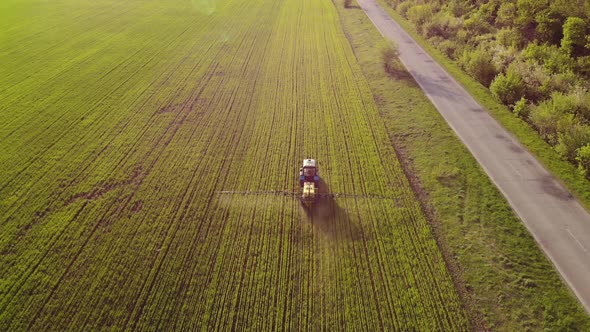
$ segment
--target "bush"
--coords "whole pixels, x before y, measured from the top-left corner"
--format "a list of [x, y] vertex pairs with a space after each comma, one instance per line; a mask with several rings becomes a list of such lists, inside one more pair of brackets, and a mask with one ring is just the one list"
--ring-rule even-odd
[[585, 76], [590, 79], [590, 56], [584, 56], [582, 57], [577, 58], [575, 71], [580, 74]]
[[490, 1], [480, 6], [478, 11], [477, 12], [478, 17], [479, 15], [480, 20], [484, 21], [489, 24], [493, 24], [495, 21], [495, 16], [497, 7], [497, 3]]
[[578, 154], [578, 150], [584, 146], [588, 145], [590, 142], [590, 127], [586, 125], [575, 123], [575, 119], [572, 124], [562, 132], [558, 133], [558, 143], [555, 149], [560, 155], [571, 162], [575, 162]]
[[490, 86], [490, 90], [494, 96], [506, 105], [512, 105], [516, 103], [519, 99], [523, 98], [525, 89], [523, 80], [518, 74], [513, 71], [508, 71], [505, 75], [501, 73], [494, 79]]
[[437, 48], [442, 52], [448, 57], [454, 60], [463, 53], [465, 46], [459, 42], [456, 42], [452, 40], [435, 37], [430, 40], [435, 46]]
[[590, 118], [590, 94], [585, 90], [579, 87], [568, 94], [565, 94], [560, 92], [556, 92], [552, 94], [550, 102], [552, 108], [561, 113], [568, 113], [576, 116], [581, 119], [585, 119], [587, 122]]
[[505, 72], [508, 68], [511, 63], [517, 59], [518, 53], [517, 49], [511, 47], [507, 48], [500, 45], [495, 45], [492, 50], [493, 56], [493, 62], [496, 69], [501, 72]]
[[576, 160], [578, 164], [578, 169], [584, 176], [588, 177], [590, 173], [590, 143], [582, 147], [577, 151]]
[[416, 24], [416, 26], [420, 28], [426, 23], [430, 21], [434, 14], [433, 10], [433, 6], [429, 4], [423, 5], [416, 5], [409, 8], [407, 12], [407, 16], [409, 20]]
[[541, 86], [551, 77], [537, 65], [524, 62], [518, 58], [508, 66], [508, 71], [513, 71], [521, 77], [525, 84], [525, 90], [524, 95], [529, 101], [536, 102], [549, 98], [550, 94], [543, 94], [541, 91]]
[[542, 65], [545, 70], [549, 73], [563, 73], [571, 71], [574, 69], [575, 61], [568, 55], [562, 52], [556, 46], [545, 44], [541, 45], [534, 43], [530, 43], [522, 52], [523, 58], [529, 61], [532, 61], [536, 64]]
[[582, 18], [576, 17], [568, 17], [563, 26], [563, 38], [561, 41], [561, 47], [567, 54], [571, 54], [578, 53], [578, 50], [586, 45], [586, 38], [587, 24]]
[[477, 14], [475, 14], [465, 20], [463, 25], [464, 29], [468, 32], [468, 38], [474, 38], [478, 36], [492, 32], [492, 28], [490, 24], [483, 18]]
[[407, 72], [405, 68], [401, 62], [398, 57], [399, 56], [399, 52], [395, 44], [390, 43], [387, 47], [383, 48], [382, 53], [383, 60], [384, 64], [384, 71], [393, 76], [398, 78], [407, 76]]
[[547, 70], [548, 72], [553, 73], [562, 73], [573, 72], [575, 65], [575, 60], [563, 53], [558, 51], [550, 53], [548, 57], [543, 64], [543, 68]]
[[578, 107], [578, 103], [577, 99], [571, 95], [567, 95], [560, 92], [556, 92], [551, 95], [551, 100], [545, 102], [548, 104], [559, 113], [568, 113], [572, 114], [576, 113]]
[[547, 42], [551, 44], [558, 44], [562, 36], [562, 31], [561, 26], [563, 22], [560, 16], [559, 16], [550, 9], [548, 8], [543, 10], [536, 14], [535, 19], [537, 25], [535, 29], [536, 35], [537, 40], [542, 43]]
[[445, 39], [450, 39], [454, 37], [461, 26], [461, 24], [457, 18], [451, 17], [448, 13], [444, 12], [439, 12], [433, 17], [431, 21], [426, 22], [423, 27], [424, 34], [427, 38], [431, 38], [436, 36], [441, 37]]
[[517, 9], [515, 4], [510, 2], [503, 2], [498, 9], [495, 22], [498, 25], [503, 27], [512, 26], [517, 16]]
[[573, 116], [562, 112], [554, 106], [554, 100], [548, 100], [536, 106], [531, 109], [529, 118], [531, 122], [537, 129], [542, 137], [551, 144], [554, 145], [557, 143], [557, 135], [561, 126], [573, 119]]
[[523, 96], [519, 101], [516, 102], [514, 106], [513, 111], [516, 115], [524, 119], [527, 119], [529, 115], [530, 111], [527, 101]]
[[538, 13], [547, 8], [548, 3], [546, 1], [532, 0], [516, 0], [517, 11], [517, 15], [516, 22], [521, 28], [526, 28], [531, 25], [535, 23], [535, 18]]
[[504, 28], [497, 32], [495, 37], [498, 43], [503, 46], [508, 48], [512, 48], [521, 49], [525, 45], [525, 41], [522, 36], [520, 32], [516, 29], [506, 29]]
[[569, 93], [577, 83], [578, 77], [572, 72], [566, 72], [552, 75], [548, 77], [543, 83], [540, 88], [541, 94], [544, 95], [550, 95], [555, 92]]
[[455, 17], [461, 17], [468, 13], [473, 9], [468, 1], [460, 0], [452, 0], [447, 3], [447, 11], [453, 15]]
[[402, 16], [407, 19], [408, 19], [408, 17], [407, 13], [409, 9], [412, 5], [412, 3], [408, 1], [406, 1], [401, 3], [397, 6], [397, 10], [400, 14]]
[[487, 87], [488, 87], [496, 75], [497, 71], [493, 63], [491, 55], [483, 49], [478, 49], [471, 52], [465, 50], [462, 57], [461, 57], [460, 61], [466, 71], [474, 78], [482, 84]]
[[574, 112], [581, 118], [590, 123], [590, 92], [580, 87], [576, 87], [568, 96], [573, 100], [572, 104], [575, 106]]

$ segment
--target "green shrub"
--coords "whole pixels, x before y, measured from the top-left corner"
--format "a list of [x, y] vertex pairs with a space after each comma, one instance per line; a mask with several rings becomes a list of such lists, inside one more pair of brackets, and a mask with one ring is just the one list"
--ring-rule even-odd
[[424, 24], [423, 29], [423, 33], [427, 38], [431, 38], [436, 36], [441, 37], [445, 39], [450, 39], [454, 37], [459, 29], [461, 28], [461, 24], [457, 18], [451, 16], [445, 12], [439, 12], [429, 21]]
[[490, 53], [482, 49], [477, 49], [472, 52], [465, 50], [462, 57], [461, 56], [460, 62], [465, 70], [474, 78], [482, 84], [487, 87], [488, 87], [496, 75], [497, 71], [493, 63]]
[[548, 58], [550, 51], [548, 45], [540, 45], [536, 43], [529, 43], [525, 49], [523, 49], [521, 54], [523, 58], [528, 61], [534, 61], [535, 64], [542, 64], [546, 58]]
[[525, 45], [525, 41], [522, 36], [522, 35], [518, 29], [512, 28], [513, 29], [503, 28], [496, 33], [496, 39], [499, 44], [505, 47], [510, 47], [520, 49]]
[[511, 105], [515, 103], [520, 99], [523, 98], [525, 89], [523, 80], [518, 74], [513, 71], [509, 71], [505, 74], [499, 74], [492, 82], [490, 86], [490, 90], [494, 96], [506, 105]]
[[407, 16], [409, 20], [416, 24], [420, 28], [426, 23], [430, 21], [434, 15], [433, 6], [429, 4], [425, 4], [423, 5], [416, 5], [409, 8], [407, 12]]
[[542, 94], [541, 89], [542, 84], [549, 78], [549, 75], [536, 64], [527, 63], [518, 58], [510, 64], [507, 71], [513, 71], [521, 77], [525, 84], [525, 89], [524, 94], [527, 99], [532, 102], [537, 102], [549, 98], [550, 94]]
[[510, 64], [516, 60], [519, 53], [517, 49], [513, 47], [505, 47], [500, 45], [496, 45], [492, 50], [492, 56], [494, 65], [496, 69], [500, 72], [506, 72]]
[[447, 3], [447, 11], [453, 15], [455, 17], [461, 17], [468, 13], [472, 10], [472, 6], [471, 5], [468, 1], [460, 0], [452, 0]]
[[544, 63], [543, 66], [548, 72], [553, 73], [562, 73], [573, 72], [575, 65], [575, 60], [568, 56], [568, 55], [558, 51], [551, 53]]
[[578, 52], [578, 50], [586, 45], [586, 38], [587, 24], [585, 20], [581, 18], [577, 17], [568, 17], [563, 26], [563, 38], [561, 41], [561, 48], [568, 54], [573, 54]]
[[589, 126], [576, 123], [574, 119], [572, 123], [568, 123], [566, 128], [561, 132], [558, 133], [558, 143], [555, 148], [560, 155], [571, 162], [575, 162], [578, 154], [578, 150], [584, 146], [588, 145], [590, 142], [590, 128]]
[[515, 4], [510, 2], [503, 2], [498, 9], [495, 22], [498, 26], [505, 27], [512, 26], [517, 16], [517, 9]]
[[562, 18], [550, 9], [548, 8], [543, 10], [536, 14], [535, 19], [536, 25], [535, 30], [536, 34], [536, 38], [539, 42], [543, 43], [558, 44], [562, 36], [562, 31], [561, 27], [563, 23]]
[[396, 45], [392, 43], [389, 43], [388, 46], [382, 49], [382, 55], [384, 67], [385, 72], [397, 78], [399, 78], [407, 76], [407, 72], [405, 68], [399, 59], [399, 52]]
[[[557, 92], [553, 93], [549, 99], [532, 108], [530, 116], [531, 123], [535, 126], [546, 140], [553, 144], [557, 143], [559, 133], [573, 137], [578, 137], [582, 129], [576, 128], [577, 131], [571, 133], [573, 127], [579, 124], [583, 121], [587, 122], [590, 115], [590, 94], [584, 90], [579, 88], [568, 94]], [[573, 161], [573, 157], [570, 150], [568, 150], [568, 159]], [[569, 140], [571, 137], [564, 137], [563, 140]]]
[[580, 74], [585, 76], [590, 79], [590, 56], [584, 56], [576, 59], [576, 64], [575, 71]]
[[554, 145], [557, 143], [557, 136], [560, 128], [567, 126], [567, 124], [571, 123], [573, 119], [573, 115], [566, 112], [567, 107], [563, 104], [563, 100], [557, 100], [551, 99], [543, 102], [538, 105], [531, 108], [529, 119], [539, 132], [542, 137], [551, 144]]
[[518, 101], [516, 102], [514, 106], [513, 111], [516, 115], [524, 119], [528, 119], [530, 111], [527, 100], [523, 97]]
[[580, 119], [585, 119], [585, 121], [589, 122], [590, 116], [590, 93], [582, 88], [578, 87], [568, 94], [556, 92], [551, 95], [551, 99], [547, 102], [551, 104], [552, 108], [561, 113], [567, 113], [575, 115]]
[[575, 99], [572, 95], [568, 95], [560, 92], [556, 92], [551, 95], [551, 99], [544, 103], [550, 104], [550, 106], [558, 112], [563, 113], [569, 113], [573, 114], [577, 112], [578, 106], [578, 102], [576, 97]]
[[535, 18], [537, 14], [548, 7], [548, 3], [546, 1], [532, 0], [517, 0], [516, 3], [517, 10], [517, 14], [516, 23], [522, 28], [526, 28], [531, 25], [535, 24]]
[[536, 17], [538, 13], [539, 13], [548, 7], [548, 1], [530, 0], [517, 0], [516, 4], [517, 8], [517, 17], [515, 23], [518, 28], [521, 32], [524, 38], [529, 41], [535, 40], [537, 37], [537, 33], [536, 29], [538, 25], [536, 21]]
[[463, 27], [468, 33], [469, 38], [474, 38], [478, 36], [492, 32], [492, 28], [490, 24], [483, 18], [477, 14], [475, 14], [470, 17], [464, 21]]
[[540, 87], [541, 94], [546, 96], [550, 95], [555, 92], [568, 93], [572, 90], [577, 83], [578, 77], [572, 72], [566, 72], [552, 75], [547, 77]]
[[469, 39], [471, 38], [468, 32], [468, 31], [463, 28], [462, 28], [457, 32], [456, 39], [458, 41], [466, 45], [467, 44], [472, 44], [472, 41]]
[[578, 169], [581, 173], [587, 177], [589, 176], [590, 172], [590, 143], [582, 147], [577, 151], [576, 160], [578, 164]]
[[544, 44], [540, 45], [536, 43], [530, 43], [522, 52], [523, 58], [527, 60], [543, 66], [544, 69], [549, 73], [563, 73], [574, 70], [575, 61], [568, 55], [554, 45]]
[[574, 112], [581, 118], [590, 123], [590, 92], [581, 87], [576, 87], [568, 96], [574, 101], [571, 103], [575, 106]]
[[496, 2], [490, 1], [480, 6], [477, 12], [477, 16], [479, 16], [480, 20], [484, 21], [490, 25], [495, 23], [497, 4]]
[[461, 55], [465, 46], [459, 42], [455, 42], [455, 41], [439, 37], [430, 39], [436, 47], [448, 57], [452, 59], [456, 59], [457, 54]]
[[397, 6], [397, 10], [404, 18], [408, 19], [408, 17], [407, 13], [409, 9], [412, 5], [412, 3], [408, 1], [406, 1], [401, 3]]

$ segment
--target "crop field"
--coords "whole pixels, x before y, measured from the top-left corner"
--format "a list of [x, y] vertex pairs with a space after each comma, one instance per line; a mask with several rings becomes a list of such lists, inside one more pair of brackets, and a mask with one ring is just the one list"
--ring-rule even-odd
[[[60, 0], [5, 0], [0, 3], [0, 330], [192, 329], [253, 330], [469, 330], [469, 322], [431, 230], [397, 160], [374, 101], [330, 0], [178, 0], [168, 1]], [[347, 195], [322, 199], [314, 206], [304, 206], [296, 197], [300, 162], [309, 157], [318, 159], [323, 191]]]

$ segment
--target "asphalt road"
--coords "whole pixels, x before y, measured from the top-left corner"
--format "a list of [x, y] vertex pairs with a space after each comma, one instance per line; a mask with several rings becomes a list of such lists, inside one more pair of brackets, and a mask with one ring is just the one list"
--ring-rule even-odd
[[590, 215], [568, 191], [509, 133], [500, 125], [437, 63], [373, 0], [356, 0], [383, 36], [395, 42], [399, 46], [400, 58], [425, 93], [506, 198], [531, 233], [586, 309], [590, 313]]

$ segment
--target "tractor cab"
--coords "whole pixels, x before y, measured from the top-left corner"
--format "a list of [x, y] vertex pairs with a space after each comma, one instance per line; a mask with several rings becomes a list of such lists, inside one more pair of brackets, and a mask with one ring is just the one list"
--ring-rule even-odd
[[317, 188], [319, 181], [319, 173], [315, 159], [304, 159], [302, 168], [300, 170], [300, 186], [304, 188], [304, 184], [309, 183], [313, 183], [314, 187]]

